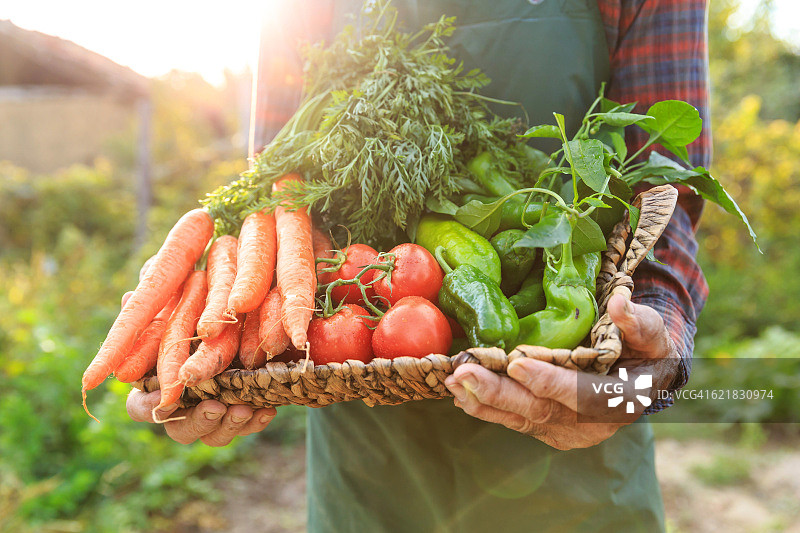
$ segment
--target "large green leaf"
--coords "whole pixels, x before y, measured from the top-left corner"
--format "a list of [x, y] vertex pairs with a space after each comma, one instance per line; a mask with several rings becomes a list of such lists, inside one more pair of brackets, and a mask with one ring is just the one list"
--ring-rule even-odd
[[431, 196], [426, 199], [426, 205], [427, 209], [435, 213], [446, 214], [452, 216], [456, 214], [459, 207], [458, 205], [446, 198], [438, 199], [433, 196]]
[[560, 211], [548, 214], [545, 218], [528, 229], [523, 237], [514, 244], [512, 248], [548, 248], [568, 242], [572, 233], [572, 229], [566, 214]]
[[572, 239], [572, 249], [573, 255], [580, 255], [591, 252], [606, 250], [607, 246], [606, 239], [601, 228], [595, 221], [588, 217], [579, 218], [573, 230]]
[[499, 228], [501, 220], [502, 208], [504, 201], [501, 199], [494, 202], [488, 203], [483, 203], [477, 200], [473, 200], [465, 205], [458, 208], [454, 216], [455, 220], [482, 235], [488, 238]]
[[566, 152], [572, 166], [577, 176], [592, 189], [597, 192], [603, 192], [606, 182], [607, 175], [604, 166], [604, 157], [605, 151], [602, 142], [596, 139], [580, 139], [569, 141], [566, 146], [568, 149]]
[[527, 138], [552, 138], [561, 139], [561, 135], [558, 127], [554, 125], [538, 125], [530, 128], [525, 133], [520, 135], [520, 137]]
[[698, 138], [702, 129], [702, 120], [697, 109], [688, 103], [677, 100], [666, 100], [654, 104], [648, 109], [647, 113], [651, 118], [638, 123], [644, 130], [650, 133], [651, 137], [668, 149], [684, 147]]
[[623, 127], [631, 125], [653, 117], [646, 115], [637, 114], [625, 112], [608, 112], [606, 113], [601, 113], [594, 117], [605, 123], [615, 127]]

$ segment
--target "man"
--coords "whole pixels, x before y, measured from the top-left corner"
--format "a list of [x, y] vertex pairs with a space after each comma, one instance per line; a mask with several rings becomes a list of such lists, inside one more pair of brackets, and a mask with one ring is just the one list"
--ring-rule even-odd
[[[411, 402], [400, 406], [369, 408], [357, 401], [310, 411], [308, 429], [309, 529], [315, 531], [578, 531], [663, 529], [663, 511], [653, 463], [653, 436], [648, 424], [610, 423], [601, 405], [578, 405], [575, 372], [533, 360], [518, 360], [511, 364], [504, 378], [475, 365], [462, 365], [445, 383], [455, 396], [455, 408], [447, 401]], [[553, 109], [573, 118], [581, 117], [603, 81], [608, 82], [608, 97], [621, 102], [638, 101], [642, 111], [655, 101], [673, 98], [691, 102], [707, 119], [705, 2], [701, 0], [569, 0], [417, 1], [394, 1], [408, 27], [415, 28], [444, 14], [457, 16], [457, 31], [449, 42], [455, 55], [469, 67], [481, 67], [493, 80], [485, 92], [489, 96], [523, 103], [533, 123], [550, 122]], [[694, 258], [696, 243], [693, 236], [703, 203], [688, 191], [682, 189], [678, 208], [655, 253], [662, 263], [644, 262], [635, 275], [634, 304], [618, 296], [609, 301], [608, 312], [623, 334], [625, 355], [648, 359], [655, 390], [681, 388], [690, 372], [695, 319], [705, 301], [707, 286]], [[286, 118], [297, 94], [285, 89], [297, 80], [297, 72], [274, 62], [296, 54], [296, 40], [329, 37], [342, 26], [345, 13], [359, 10], [359, 0], [340, 2], [291, 3], [294, 15], [274, 18], [279, 24], [264, 34], [255, 116], [255, 146], [262, 146]], [[236, 435], [262, 430], [276, 412], [208, 401], [182, 413], [188, 419], [166, 424], [168, 434], [178, 441], [225, 445]], [[159, 395], [133, 392], [128, 401], [129, 414], [136, 420], [147, 421]], [[708, 164], [710, 135], [707, 126], [698, 142], [689, 147], [693, 164]], [[648, 412], [654, 412], [668, 406], [657, 400]], [[592, 423], [576, 423], [578, 411]], [[641, 145], [643, 138], [631, 137], [629, 143]], [[173, 406], [161, 415], [175, 414]]]

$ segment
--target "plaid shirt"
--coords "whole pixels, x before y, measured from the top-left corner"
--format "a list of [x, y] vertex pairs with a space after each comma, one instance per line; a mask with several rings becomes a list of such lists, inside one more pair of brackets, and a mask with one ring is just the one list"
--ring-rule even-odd
[[[708, 68], [706, 34], [706, 0], [598, 0], [598, 7], [605, 27], [611, 70], [607, 96], [619, 102], [638, 102], [635, 112], [643, 113], [656, 101], [674, 99], [687, 101], [699, 110], [705, 124], [700, 138], [689, 147], [690, 159], [694, 165], [709, 166], [711, 144], [708, 117]], [[679, 372], [671, 386], [674, 391], [686, 385], [690, 373], [697, 317], [707, 299], [708, 287], [695, 257], [697, 249], [695, 233], [703, 205], [702, 200], [685, 187], [679, 187], [679, 202], [671, 221], [656, 246], [655, 255], [662, 264], [646, 261], [639, 266], [634, 276], [634, 301], [654, 308], [660, 313], [681, 357]], [[272, 16], [271, 23], [292, 21], [293, 27], [264, 27], [257, 81], [255, 88], [254, 125], [250, 148], [263, 146], [288, 119], [300, 101], [302, 64], [296, 47], [286, 39], [274, 38], [276, 33], [295, 35], [301, 40], [312, 41], [325, 34], [331, 20], [332, 4], [316, 0], [313, 9], [304, 9], [295, 3], [286, 9], [303, 9], [304, 17]], [[633, 153], [647, 140], [646, 133], [629, 128], [627, 141]], [[656, 400], [645, 413], [657, 412], [672, 404], [671, 400]]]

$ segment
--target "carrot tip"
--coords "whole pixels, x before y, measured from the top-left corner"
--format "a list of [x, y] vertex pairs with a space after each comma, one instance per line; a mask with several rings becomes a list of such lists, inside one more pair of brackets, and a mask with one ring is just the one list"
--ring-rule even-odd
[[310, 343], [306, 342], [302, 349], [300, 350], [305, 351], [305, 357], [301, 371], [301, 373], [305, 373], [308, 363], [310, 356]]
[[85, 411], [92, 419], [99, 423], [101, 422], [88, 410], [87, 401], [86, 389], [82, 387], [82, 404]]
[[152, 416], [154, 423], [163, 424], [167, 422], [174, 421], [184, 420], [188, 417], [184, 416], [167, 418], [162, 420], [157, 415], [157, 411], [161, 405], [157, 405], [159, 406], [154, 407], [152, 411]]

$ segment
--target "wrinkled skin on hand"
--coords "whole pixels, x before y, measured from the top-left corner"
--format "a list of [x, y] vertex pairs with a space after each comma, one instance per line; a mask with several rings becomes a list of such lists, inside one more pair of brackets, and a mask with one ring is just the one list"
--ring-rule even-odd
[[[510, 362], [507, 371], [508, 376], [502, 376], [475, 364], [461, 365], [444, 383], [455, 396], [455, 405], [471, 415], [485, 421], [501, 424], [513, 430], [529, 435], [559, 450], [590, 447], [610, 438], [620, 428], [635, 421], [643, 412], [644, 406], [636, 402], [636, 411], [620, 420], [620, 415], [609, 408], [604, 397], [596, 395], [598, 402], [582, 402], [578, 405], [578, 386], [589, 388], [607, 383], [621, 383], [618, 377], [606, 376], [587, 376], [578, 381], [575, 371], [533, 359], [522, 358]], [[609, 300], [608, 312], [612, 320], [620, 329], [623, 339], [623, 358], [637, 359], [637, 367], [626, 366], [629, 374], [648, 373], [653, 375], [652, 394], [669, 387], [677, 373], [680, 357], [660, 315], [652, 308], [630, 302], [622, 296], [616, 295]], [[582, 420], [578, 424], [579, 409]]]

